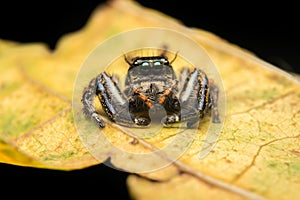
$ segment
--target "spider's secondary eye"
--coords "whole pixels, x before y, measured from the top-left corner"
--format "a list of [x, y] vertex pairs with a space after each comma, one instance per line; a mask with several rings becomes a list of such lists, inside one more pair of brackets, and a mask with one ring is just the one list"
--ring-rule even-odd
[[168, 63], [168, 60], [164, 58], [163, 58], [159, 60], [161, 61], [159, 62], [166, 64]]
[[155, 66], [160, 66], [161, 64], [161, 62], [157, 61], [152, 64]]
[[144, 66], [149, 66], [149, 63], [148, 62], [144, 62], [140, 65], [142, 66], [146, 67]]

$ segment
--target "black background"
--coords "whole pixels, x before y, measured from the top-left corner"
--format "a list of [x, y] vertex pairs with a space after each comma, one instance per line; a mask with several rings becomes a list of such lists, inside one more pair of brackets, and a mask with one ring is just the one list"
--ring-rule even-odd
[[[258, 56], [271, 63], [291, 71], [300, 72], [300, 61], [298, 57], [300, 41], [299, 37], [300, 33], [299, 28], [300, 10], [298, 6], [288, 1], [281, 1], [263, 4], [255, 1], [239, 1], [239, 3], [230, 3], [230, 1], [217, 1], [213, 0], [199, 1], [175, 1], [167, 0], [163, 1], [139, 0], [138, 2], [145, 6], [164, 12], [166, 14], [178, 19], [186, 25], [203, 29], [209, 31], [218, 35], [232, 43], [236, 44], [253, 52]], [[0, 7], [0, 38], [14, 40], [24, 42], [44, 42], [48, 44], [51, 49], [55, 48], [56, 41], [64, 34], [78, 30], [85, 24], [89, 16], [96, 6], [104, 2], [104, 0], [74, 1], [65, 2], [47, 1], [11, 1], [6, 2], [1, 0]]]
[[[299, 36], [299, 14], [298, 7], [287, 1], [263, 5], [254, 1], [241, 1], [237, 4], [225, 1], [221, 4], [217, 1], [146, 1], [138, 0], [142, 5], [158, 10], [181, 21], [184, 25], [200, 28], [212, 32], [229, 41], [253, 52], [258, 56], [271, 63], [288, 71], [300, 73], [300, 61], [298, 57], [300, 41]], [[87, 198], [99, 198], [107, 196], [113, 199], [127, 199], [128, 195], [125, 182], [127, 174], [110, 168], [105, 165], [92, 166], [86, 169], [69, 172], [20, 167], [6, 164], [0, 164], [1, 191], [5, 191], [10, 188], [15, 189], [14, 196], [19, 194], [25, 197], [42, 197], [35, 192], [40, 192], [43, 197], [59, 198], [63, 195], [73, 198], [83, 194]], [[23, 42], [43, 42], [48, 44], [50, 48], [54, 49], [57, 41], [63, 34], [79, 30], [87, 21], [91, 13], [97, 6], [105, 1], [89, 0], [91, 1], [69, 1], [64, 3], [52, 1], [9, 1], [0, 3], [0, 38]], [[26, 188], [26, 192], [17, 192]]]

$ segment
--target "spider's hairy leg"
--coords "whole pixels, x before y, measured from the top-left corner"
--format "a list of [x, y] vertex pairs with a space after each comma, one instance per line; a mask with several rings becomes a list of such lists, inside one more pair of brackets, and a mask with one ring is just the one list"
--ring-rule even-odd
[[204, 117], [208, 110], [212, 108], [213, 109], [212, 116], [212, 122], [217, 124], [219, 120], [218, 117], [218, 110], [217, 106], [218, 88], [214, 85], [210, 86], [209, 80], [204, 72], [200, 68], [195, 68], [188, 76], [184, 75], [182, 76], [187, 78], [186, 79], [183, 85], [179, 97], [181, 106], [180, 121], [186, 121], [189, 127], [190, 126], [195, 123], [200, 119]]
[[163, 120], [164, 125], [169, 125], [185, 121], [185, 122], [192, 121], [194, 122], [198, 120], [198, 118], [199, 114], [195, 107], [198, 107], [197, 97], [197, 93], [196, 91], [198, 90], [199, 86], [197, 78], [197, 72], [190, 72], [189, 68], [183, 68], [181, 71], [178, 90], [179, 92], [180, 111], [178, 114], [174, 114], [166, 116]]
[[190, 73], [190, 69], [188, 68], [183, 68], [180, 73], [180, 76], [178, 84], [178, 92], [181, 93], [186, 82], [186, 81], [189, 77]]
[[197, 93], [198, 106], [197, 108], [200, 114], [200, 116], [202, 119], [205, 113], [209, 108], [210, 93], [209, 90], [209, 81], [206, 75], [203, 71], [198, 68], [196, 68], [193, 73], [197, 73], [197, 83], [199, 86]]
[[104, 126], [104, 122], [99, 115], [94, 107], [93, 102], [94, 102], [96, 87], [96, 80], [95, 78], [90, 81], [89, 86], [84, 89], [82, 98], [81, 102], [82, 101], [84, 108], [83, 106], [83, 111], [84, 115], [88, 118], [89, 117], [101, 128], [105, 127]]
[[102, 72], [96, 79], [96, 90], [95, 92], [101, 104], [104, 111], [110, 120], [126, 126], [129, 126], [133, 124], [128, 108], [128, 102], [124, 95], [121, 91], [117, 84], [114, 80], [116, 80], [116, 76], [114, 78], [110, 76], [105, 72]]
[[221, 122], [219, 118], [218, 103], [219, 90], [217, 86], [212, 82], [214, 81], [210, 81], [210, 100], [209, 98], [210, 102], [210, 105], [209, 105], [211, 109], [212, 122], [215, 123], [219, 123]]

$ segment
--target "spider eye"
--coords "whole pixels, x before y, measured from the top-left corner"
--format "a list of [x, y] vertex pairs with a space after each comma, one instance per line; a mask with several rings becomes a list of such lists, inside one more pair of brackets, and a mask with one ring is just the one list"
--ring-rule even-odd
[[144, 62], [140, 65], [144, 67], [150, 66], [149, 65], [149, 63], [148, 62]]
[[157, 61], [152, 64], [155, 66], [160, 66], [161, 64], [161, 62]]

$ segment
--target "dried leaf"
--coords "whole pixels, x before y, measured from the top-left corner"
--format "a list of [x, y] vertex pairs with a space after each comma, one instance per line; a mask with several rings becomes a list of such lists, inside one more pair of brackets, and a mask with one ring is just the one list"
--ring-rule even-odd
[[[216, 65], [222, 78], [226, 94], [226, 119], [222, 133], [212, 152], [203, 159], [199, 159], [199, 147], [203, 142], [203, 135], [199, 135], [185, 153], [168, 167], [151, 173], [140, 173], [139, 176], [131, 175], [128, 179], [128, 186], [131, 194], [134, 199], [239, 199], [298, 199], [300, 195], [300, 147], [299, 143], [300, 127], [300, 83], [292, 76], [261, 60], [245, 50], [233, 45], [210, 33], [197, 29], [187, 28], [172, 18], [142, 7], [130, 1], [113, 1], [95, 11], [87, 25], [80, 31], [63, 37], [55, 51], [51, 52], [42, 44], [21, 44], [0, 40], [0, 111], [0, 161], [19, 165], [59, 169], [78, 169], [99, 163], [110, 157], [112, 164], [116, 167], [122, 168], [129, 158], [110, 150], [100, 159], [95, 159], [87, 150], [79, 138], [73, 121], [71, 101], [74, 81], [83, 61], [98, 44], [108, 37], [123, 31], [139, 27], [160, 27], [169, 28], [182, 32], [203, 46]], [[165, 140], [141, 140], [131, 133], [111, 123], [104, 133], [114, 145], [132, 152], [149, 152], [158, 147]], [[167, 155], [163, 155], [162, 161], [171, 158]]]

